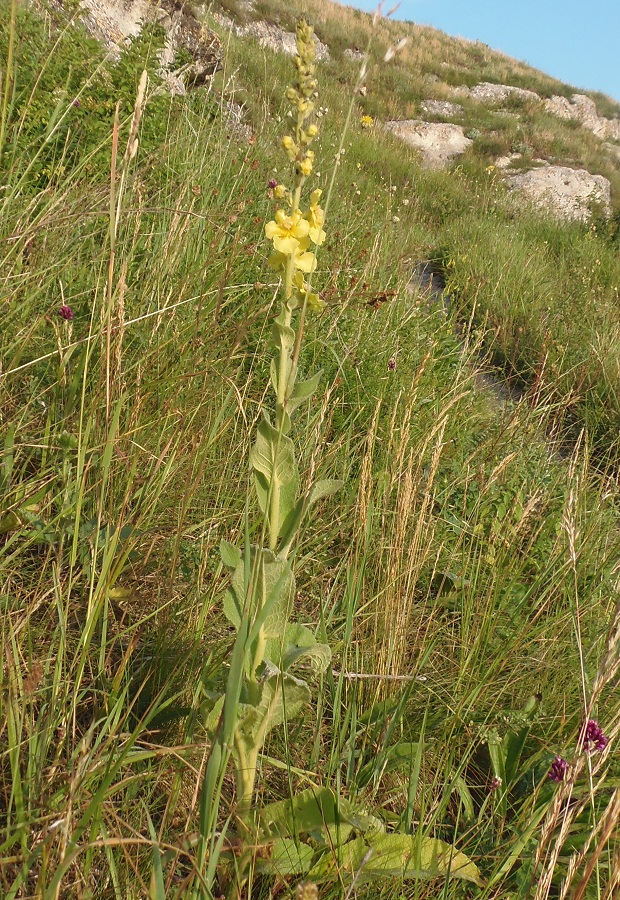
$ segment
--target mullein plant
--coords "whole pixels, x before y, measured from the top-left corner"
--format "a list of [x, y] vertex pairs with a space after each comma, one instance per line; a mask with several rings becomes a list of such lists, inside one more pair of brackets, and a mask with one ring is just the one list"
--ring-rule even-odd
[[[270, 378], [275, 398], [271, 409], [264, 408], [249, 459], [252, 484], [260, 512], [258, 527], [251, 530], [247, 511], [243, 550], [223, 540], [219, 548], [224, 567], [232, 574], [224, 599], [224, 613], [236, 631], [225, 692], [216, 702], [206, 721], [212, 744], [202, 789], [200, 827], [202, 847], [198, 862], [209, 891], [219, 854], [230, 844], [216, 827], [222, 784], [231, 757], [235, 768], [237, 833], [249, 849], [256, 838], [253, 807], [259, 754], [270, 731], [300, 714], [311, 699], [310, 688], [300, 674], [325, 671], [332, 657], [328, 645], [317, 643], [311, 630], [292, 620], [296, 584], [292, 568], [295, 540], [304, 517], [316, 501], [335, 492], [341, 483], [330, 479], [302, 486], [290, 424], [295, 411], [311, 397], [319, 385], [321, 372], [306, 380], [298, 380], [298, 367], [306, 312], [322, 308], [320, 297], [311, 291], [309, 281], [316, 267], [316, 249], [325, 241], [324, 212], [320, 206], [321, 190], [313, 190], [306, 208], [301, 208], [304, 184], [312, 172], [314, 155], [310, 147], [319, 130], [311, 120], [317, 97], [313, 27], [302, 19], [296, 29], [295, 81], [285, 94], [292, 107], [292, 130], [282, 138], [282, 146], [292, 166], [291, 185], [273, 184], [273, 197], [284, 202], [264, 230], [273, 247], [268, 264], [281, 275], [280, 309], [272, 324]], [[237, 858], [240, 879], [246, 879], [252, 859]], [[258, 541], [252, 543], [249, 533], [258, 534]]]

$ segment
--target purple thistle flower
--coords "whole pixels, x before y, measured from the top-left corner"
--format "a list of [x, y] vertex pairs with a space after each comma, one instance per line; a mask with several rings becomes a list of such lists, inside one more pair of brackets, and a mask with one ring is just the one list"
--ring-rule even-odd
[[556, 756], [554, 761], [552, 764], [548, 774], [549, 779], [558, 783], [563, 781], [568, 770], [568, 762], [559, 756]]
[[270, 179], [268, 183], [268, 188], [273, 189], [278, 186], [278, 181], [275, 179]]
[[395, 356], [392, 356], [388, 362], [388, 368], [390, 371], [394, 371], [396, 367], [396, 360]]
[[603, 751], [609, 742], [609, 740], [596, 720], [589, 719], [582, 730], [579, 743], [585, 752], [590, 753], [597, 751]]
[[58, 314], [63, 320], [70, 321], [74, 319], [74, 313], [72, 309], [69, 305], [63, 304], [58, 310]]

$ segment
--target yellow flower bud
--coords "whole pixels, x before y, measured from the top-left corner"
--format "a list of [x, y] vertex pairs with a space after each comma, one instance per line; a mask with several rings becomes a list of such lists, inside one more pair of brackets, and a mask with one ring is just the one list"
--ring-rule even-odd
[[287, 190], [286, 186], [282, 184], [278, 184], [274, 189], [274, 197], [277, 199], [284, 199], [287, 194]]
[[315, 137], [318, 133], [318, 127], [314, 124], [310, 124], [306, 130], [306, 135], [311, 139]]
[[312, 170], [312, 160], [307, 156], [300, 164], [299, 168], [303, 175], [307, 177], [311, 174]]

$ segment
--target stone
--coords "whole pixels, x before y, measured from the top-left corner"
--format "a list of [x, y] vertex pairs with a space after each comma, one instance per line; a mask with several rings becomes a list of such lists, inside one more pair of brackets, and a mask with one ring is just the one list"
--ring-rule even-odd
[[564, 166], [549, 166], [520, 173], [507, 175], [507, 182], [510, 188], [521, 193], [537, 207], [547, 209], [560, 219], [582, 221], [587, 221], [590, 216], [590, 203], [600, 204], [608, 215], [610, 210], [611, 188], [609, 180], [600, 175], [593, 175], [585, 170], [571, 168]]
[[439, 116], [445, 118], [455, 118], [463, 115], [464, 109], [461, 105], [442, 100], [428, 99], [422, 102], [421, 107], [424, 112], [430, 115]]
[[469, 97], [473, 100], [480, 103], [486, 103], [491, 105], [503, 103], [508, 98], [512, 96], [527, 101], [535, 102], [540, 100], [539, 95], [535, 92], [509, 85], [495, 84], [483, 82], [470, 89], [469, 93]]
[[408, 144], [421, 151], [422, 163], [425, 167], [438, 169], [445, 168], [454, 157], [463, 153], [473, 142], [465, 136], [462, 126], [449, 123], [430, 123], [419, 120], [387, 121], [384, 127]]
[[544, 107], [547, 111], [560, 118], [578, 121], [584, 127], [591, 131], [602, 140], [620, 140], [620, 119], [609, 119], [598, 115], [595, 102], [588, 96], [580, 94], [574, 94], [570, 100], [562, 96], [554, 96], [545, 101]]
[[[133, 37], [138, 36], [146, 23], [160, 24], [166, 32], [166, 42], [161, 54], [162, 76], [173, 93], [185, 93], [185, 83], [194, 87], [207, 81], [221, 66], [222, 52], [221, 44], [216, 34], [207, 28], [195, 17], [176, 5], [174, 0], [163, 0], [157, 7], [145, 0], [82, 0], [81, 5], [86, 27], [90, 33], [104, 44], [112, 57], [118, 57], [121, 47], [127, 45]], [[185, 72], [185, 81], [167, 71], [172, 63], [177, 52], [181, 48], [186, 50], [192, 58], [192, 63]]]
[[[230, 22], [229, 28], [239, 37], [254, 37], [260, 45], [275, 52], [280, 52], [290, 55], [296, 54], [296, 38], [294, 33], [287, 31], [272, 23], [256, 20], [243, 25]], [[318, 62], [329, 59], [329, 48], [314, 35], [316, 58]]]

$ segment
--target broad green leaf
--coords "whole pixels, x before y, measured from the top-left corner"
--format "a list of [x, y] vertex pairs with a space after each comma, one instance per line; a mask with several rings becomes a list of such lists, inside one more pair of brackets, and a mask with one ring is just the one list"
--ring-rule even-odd
[[[262, 626], [264, 635], [267, 639], [282, 634], [287, 623], [294, 590], [294, 579], [288, 561], [277, 557], [269, 550], [264, 549], [259, 552], [256, 547], [252, 547], [250, 555], [250, 572], [256, 563], [258, 567], [251, 612], [247, 607], [245, 592], [245, 559], [240, 559], [231, 579], [230, 585], [224, 596], [224, 612], [230, 623], [238, 630], [244, 610], [252, 615], [253, 625], [257, 619]], [[257, 551], [260, 559], [255, 563]]]
[[359, 837], [339, 848], [339, 855], [326, 853], [319, 862], [310, 872], [309, 876], [320, 878], [332, 876], [337, 872], [346, 872], [352, 877], [357, 877], [359, 882], [388, 877], [427, 880], [439, 877], [454, 877], [468, 881], [480, 886], [484, 884], [477, 867], [467, 856], [450, 845], [438, 839], [430, 838], [419, 839], [416, 835], [394, 834], [383, 834], [369, 838]]
[[284, 319], [284, 314], [282, 311], [273, 322], [272, 331], [272, 336], [273, 346], [279, 351], [289, 351], [293, 348], [295, 340], [295, 333], [293, 329], [285, 324]]
[[285, 631], [269, 641], [266, 650], [266, 656], [274, 662], [284, 671], [288, 671], [293, 664], [303, 659], [309, 663], [314, 672], [320, 673], [326, 670], [331, 660], [331, 650], [328, 645], [318, 643], [312, 631], [303, 625], [295, 623], [291, 623], [286, 626]]
[[[279, 535], [286, 519], [295, 508], [299, 487], [299, 478], [294, 445], [291, 439], [277, 430], [264, 417], [257, 429], [256, 441], [250, 453], [250, 462], [255, 474], [255, 487], [261, 510], [269, 519], [270, 527]], [[275, 497], [275, 505], [270, 499], [270, 494]]]
[[222, 540], [219, 546], [220, 556], [225, 567], [233, 571], [237, 568], [241, 559], [241, 554], [240, 550], [225, 540]]
[[277, 838], [270, 847], [270, 851], [267, 857], [259, 856], [256, 862], [256, 871], [263, 874], [270, 874], [285, 876], [306, 874], [311, 867], [315, 851], [307, 845], [288, 838]]
[[314, 394], [319, 384], [322, 374], [321, 370], [309, 379], [295, 384], [291, 393], [286, 402], [287, 410], [291, 413]]
[[258, 824], [262, 838], [293, 836], [308, 834], [316, 840], [333, 845], [343, 844], [354, 828], [359, 832], [366, 834], [380, 834], [383, 830], [382, 823], [373, 816], [358, 810], [348, 801], [338, 797], [328, 788], [309, 788], [289, 799], [269, 804], [260, 811]]
[[260, 699], [257, 707], [240, 703], [236, 731], [236, 740], [243, 744], [249, 752], [263, 745], [267, 736], [272, 729], [297, 716], [311, 699], [310, 690], [305, 682], [289, 674], [283, 674], [277, 670], [262, 682]]
[[342, 480], [332, 479], [324, 479], [316, 482], [312, 487], [306, 499], [306, 507], [308, 508], [321, 499], [334, 494], [342, 488], [343, 484]]

